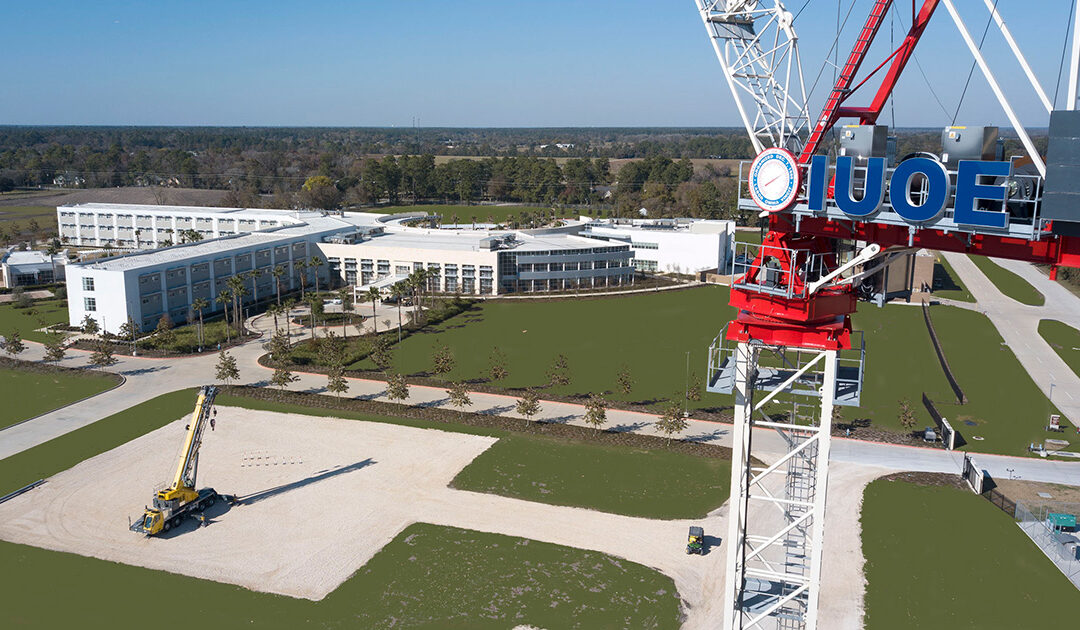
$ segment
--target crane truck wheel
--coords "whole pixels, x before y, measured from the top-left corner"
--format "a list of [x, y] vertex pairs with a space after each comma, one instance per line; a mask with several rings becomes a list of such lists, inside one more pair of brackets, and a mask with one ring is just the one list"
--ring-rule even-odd
[[171, 520], [166, 520], [163, 525], [163, 531], [169, 531], [171, 528]]

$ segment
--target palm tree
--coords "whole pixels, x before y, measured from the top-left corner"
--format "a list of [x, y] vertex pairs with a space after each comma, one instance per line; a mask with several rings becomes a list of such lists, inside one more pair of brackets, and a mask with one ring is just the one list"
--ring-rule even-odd
[[365, 295], [366, 300], [372, 302], [373, 320], [373, 330], [377, 335], [376, 303], [381, 297], [380, 292], [376, 287], [370, 287]]
[[281, 306], [281, 278], [285, 275], [286, 271], [285, 266], [278, 264], [270, 272], [275, 280], [277, 305]]
[[308, 266], [308, 263], [306, 259], [301, 259], [293, 262], [294, 272], [298, 273], [301, 290], [301, 300], [305, 299], [306, 275], [306, 270]]
[[305, 302], [309, 305], [310, 311], [311, 332], [312, 340], [315, 340], [316, 336], [316, 305], [321, 303], [321, 298], [315, 293], [306, 297]]
[[228, 343], [231, 339], [228, 312], [228, 306], [232, 298], [231, 291], [227, 288], [220, 290], [214, 301], [220, 304], [223, 308], [225, 319], [226, 342]]
[[313, 255], [308, 262], [308, 266], [314, 270], [315, 293], [319, 293], [318, 284], [320, 269], [325, 263], [325, 261], [317, 255]]
[[278, 316], [283, 313], [283, 309], [280, 304], [273, 304], [268, 307], [266, 312], [272, 315], [274, 322], [274, 328], [275, 334], [278, 330]]
[[343, 339], [347, 340], [347, 324], [348, 318], [347, 313], [352, 310], [352, 306], [349, 300], [349, 289], [342, 287], [336, 291], [336, 295], [340, 299], [342, 307], [342, 313]]
[[393, 285], [391, 289], [392, 296], [396, 299], [399, 317], [398, 341], [401, 342], [402, 316], [402, 300], [408, 293], [408, 289], [404, 282], [398, 282]]
[[238, 335], [242, 335], [242, 305], [243, 297], [248, 294], [245, 284], [243, 274], [239, 274], [231, 277], [226, 280], [226, 284], [231, 292], [233, 303], [233, 315], [234, 323], [237, 325]]
[[258, 301], [257, 288], [257, 281], [260, 275], [261, 275], [261, 271], [257, 269], [253, 269], [246, 273], [247, 278], [252, 281], [252, 287], [253, 305], [257, 305]]
[[198, 315], [199, 320], [198, 337], [199, 351], [202, 351], [204, 342], [203, 327], [203, 312], [209, 305], [208, 301], [203, 298], [197, 298], [192, 302], [191, 307]]
[[296, 303], [295, 298], [288, 298], [284, 305], [287, 337], [291, 348], [291, 328], [290, 324], [291, 314], [291, 310], [295, 307]]

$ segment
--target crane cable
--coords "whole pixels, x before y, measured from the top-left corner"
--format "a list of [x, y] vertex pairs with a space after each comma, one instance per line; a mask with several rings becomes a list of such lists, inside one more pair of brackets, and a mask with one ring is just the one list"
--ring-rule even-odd
[[1062, 50], [1056, 82], [1053, 104], [1055, 109], [1057, 108], [1058, 99], [1061, 85], [1061, 79], [1064, 63], [1067, 53], [1070, 35], [1072, 27], [1074, 14], [1076, 7], [1076, 0], [1072, 1], [1066, 28], [1065, 38], [1063, 42]]
[[[971, 82], [977, 61], [973, 60], [963, 89], [958, 103], [950, 124], [955, 125], [967, 91]], [[978, 50], [981, 51], [996, 9], [999, 0], [994, 0], [993, 10], [985, 25], [983, 33], [979, 43]]]
[[[934, 99], [946, 116], [951, 115], [942, 102], [932, 84], [929, 80], [916, 54], [912, 50], [911, 59], [915, 64]], [[895, 14], [897, 5], [893, 4], [891, 8], [896, 18], [900, 23], [902, 29], [904, 29], [905, 25], [902, 17]]]

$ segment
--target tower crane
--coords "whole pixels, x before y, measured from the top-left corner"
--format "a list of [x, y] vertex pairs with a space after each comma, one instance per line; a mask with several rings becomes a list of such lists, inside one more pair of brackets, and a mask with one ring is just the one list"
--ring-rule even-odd
[[147, 506], [142, 517], [129, 527], [133, 531], [150, 536], [178, 527], [187, 516], [196, 514], [213, 505], [220, 497], [213, 488], [196, 489], [199, 454], [206, 426], [212, 423], [213, 403], [218, 391], [213, 385], [200, 388], [194, 410], [188, 424], [184, 442], [172, 483], [166, 488], [155, 493], [151, 507]]
[[[1050, 116], [1048, 155], [1039, 153], [951, 0], [912, 0], [910, 29], [894, 52], [860, 79], [863, 64], [894, 2], [875, 0], [813, 126], [805, 95], [794, 17], [781, 0], [696, 0], [696, 5], [757, 156], [739, 168], [749, 194], [740, 187], [739, 207], [767, 217], [768, 231], [752, 258], [752, 263], [734, 270], [729, 302], [738, 311], [709, 347], [707, 390], [734, 394], [733, 458], [724, 598], [724, 627], [729, 630], [752, 628], [817, 629], [832, 417], [837, 405], [859, 406], [866, 348], [851, 323], [859, 281], [897, 256], [921, 248], [1049, 264], [1052, 278], [1059, 267], [1080, 267], [1080, 112], [1076, 110], [1080, 73], [1080, 11], [1076, 12], [1067, 109], [1055, 111], [993, 1], [983, 3]], [[1026, 155], [1005, 158], [996, 127], [944, 127], [940, 154], [919, 153], [897, 160], [886, 127], [877, 122], [929, 23], [943, 5], [1025, 149]], [[770, 430], [782, 436], [786, 450], [768, 466], [754, 463], [754, 429]], [[820, 152], [827, 134], [845, 117], [859, 124], [840, 127], [840, 149], [834, 159]], [[782, 392], [793, 399], [792, 417], [774, 419], [765, 410]], [[868, 106], [851, 106], [852, 99], [884, 68], [884, 72]], [[799, 408], [817, 406], [816, 418], [800, 416]]]

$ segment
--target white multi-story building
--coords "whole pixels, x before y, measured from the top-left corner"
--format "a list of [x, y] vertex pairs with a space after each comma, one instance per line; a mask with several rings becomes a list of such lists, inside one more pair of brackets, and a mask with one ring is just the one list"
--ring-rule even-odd
[[[109, 258], [69, 264], [67, 268], [69, 323], [79, 326], [87, 315], [93, 318], [103, 330], [116, 334], [129, 317], [144, 331], [153, 329], [165, 313], [176, 323], [188, 320], [194, 299], [205, 299], [209, 305], [203, 315], [211, 315], [221, 311], [225, 306], [215, 301], [231, 276], [241, 275], [247, 294], [243, 298], [244, 304], [271, 299], [280, 291], [285, 293], [299, 288], [301, 273], [309, 287], [314, 283], [316, 272], [323, 279], [328, 278], [325, 266], [300, 270], [294, 263], [318, 255], [318, 244], [326, 236], [357, 229], [355, 225], [345, 220], [316, 213], [300, 213], [297, 222], [256, 232], [231, 235], [154, 250], [135, 252]], [[281, 277], [275, 277], [272, 272], [278, 265], [285, 271]]]
[[98, 247], [109, 246], [134, 249], [152, 249], [180, 243], [185, 240], [185, 234], [194, 230], [202, 240], [263, 230], [302, 222], [297, 212], [285, 210], [94, 203], [58, 206], [57, 216], [61, 241], [69, 245]]
[[27, 286], [52, 283], [64, 279], [64, 273], [67, 260], [66, 252], [56, 255], [52, 255], [42, 251], [19, 251], [10, 248], [0, 256], [0, 277], [2, 277], [3, 285], [10, 288], [18, 286]]
[[736, 224], [731, 221], [680, 219], [658, 219], [654, 220], [635, 220], [631, 222], [617, 222], [609, 220], [591, 220], [585, 226], [582, 235], [611, 241], [628, 243], [634, 252], [634, 265], [638, 271], [649, 272], [693, 274], [697, 272], [724, 268], [732, 251]]
[[354, 239], [337, 237], [332, 240], [353, 242], [324, 242], [318, 246], [327, 259], [331, 270], [344, 284], [362, 287], [379, 284], [388, 285], [407, 276], [417, 268], [436, 271], [435, 277], [429, 280], [431, 290], [468, 295], [495, 295], [508, 293], [557, 291], [585, 288], [611, 287], [632, 284], [634, 279], [633, 254], [628, 245], [562, 233], [531, 233], [527, 231], [474, 231], [388, 227], [384, 230], [361, 235]]

